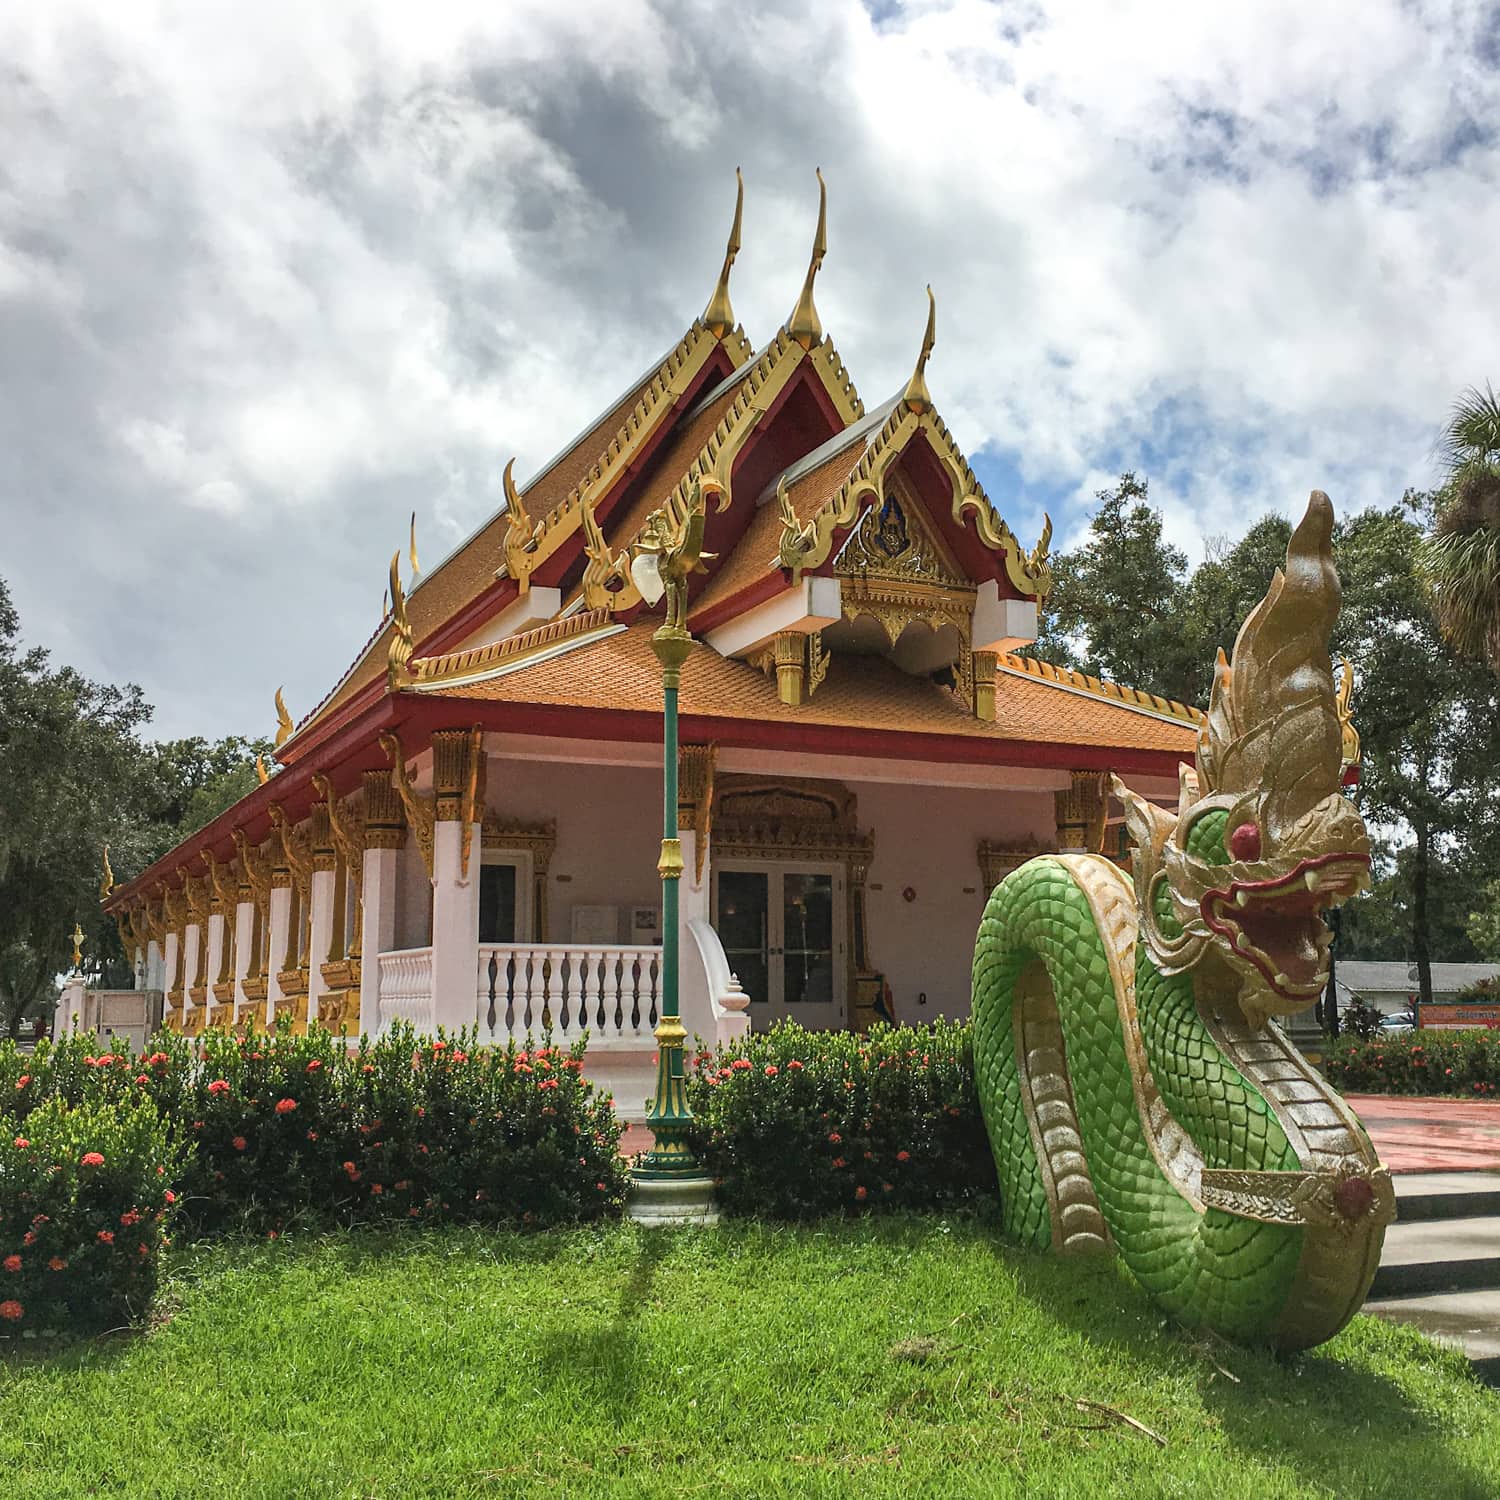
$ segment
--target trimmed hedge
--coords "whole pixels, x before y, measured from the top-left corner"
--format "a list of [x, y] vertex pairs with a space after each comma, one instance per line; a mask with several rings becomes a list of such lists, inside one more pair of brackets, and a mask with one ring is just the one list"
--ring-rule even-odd
[[1342, 1092], [1411, 1095], [1455, 1095], [1479, 1100], [1500, 1096], [1500, 1032], [1480, 1029], [1456, 1031], [1421, 1030], [1364, 1038], [1340, 1036], [1324, 1057], [1323, 1070], [1330, 1082]]
[[176, 1197], [172, 1185], [183, 1157], [158, 1109], [147, 1098], [115, 1102], [93, 1100], [75, 1105], [54, 1095], [28, 1111], [25, 1119], [0, 1114], [0, 1333], [97, 1331], [142, 1315], [155, 1290], [165, 1225]]
[[[99, 1212], [153, 1216], [173, 1192], [182, 1232], [193, 1236], [232, 1230], [278, 1235], [293, 1227], [346, 1227], [359, 1223], [471, 1223], [536, 1227], [593, 1220], [620, 1212], [627, 1181], [612, 1103], [582, 1078], [583, 1047], [475, 1048], [470, 1035], [419, 1039], [404, 1026], [353, 1050], [317, 1027], [304, 1037], [272, 1033], [241, 1039], [215, 1032], [199, 1041], [163, 1035], [141, 1056], [100, 1047], [91, 1035], [71, 1035], [26, 1056], [9, 1043], [0, 1046], [0, 1244], [7, 1256], [37, 1211], [49, 1216], [49, 1257], [95, 1268]], [[99, 1281], [62, 1306], [46, 1278], [15, 1301], [51, 1326], [139, 1311], [155, 1279], [155, 1239], [137, 1277]], [[21, 1212], [45, 1185], [29, 1165], [44, 1158], [56, 1206]], [[96, 1151], [115, 1164], [90, 1176], [85, 1153]], [[1, 1313], [0, 1335], [21, 1318]], [[29, 1245], [14, 1247], [29, 1271]]]
[[730, 1214], [787, 1220], [882, 1211], [997, 1211], [998, 1180], [975, 1092], [969, 1025], [947, 1022], [898, 1029], [879, 1025], [866, 1034], [810, 1031], [785, 1021], [764, 1032], [753, 1033], [717, 1054], [698, 1052], [689, 1074], [689, 1100], [695, 1116], [694, 1148], [718, 1187], [720, 1205]]

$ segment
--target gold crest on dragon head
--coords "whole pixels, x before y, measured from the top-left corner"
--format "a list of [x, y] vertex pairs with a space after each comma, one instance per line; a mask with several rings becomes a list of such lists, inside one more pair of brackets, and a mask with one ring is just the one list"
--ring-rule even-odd
[[1208, 711], [1197, 741], [1194, 767], [1182, 766], [1176, 816], [1113, 781], [1136, 846], [1134, 872], [1142, 934], [1160, 971], [1174, 974], [1194, 967], [1209, 982], [1231, 981], [1242, 1015], [1252, 1025], [1311, 1006], [1327, 986], [1331, 935], [1323, 914], [1369, 884], [1370, 847], [1363, 819], [1344, 792], [1346, 739], [1328, 648], [1342, 598], [1332, 555], [1333, 511], [1327, 495], [1315, 490], [1265, 597], [1244, 622], [1229, 659], [1219, 652]]

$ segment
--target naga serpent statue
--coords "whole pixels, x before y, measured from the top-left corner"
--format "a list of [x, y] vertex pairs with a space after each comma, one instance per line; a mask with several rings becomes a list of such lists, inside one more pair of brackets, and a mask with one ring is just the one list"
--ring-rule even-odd
[[1342, 728], [1327, 645], [1342, 598], [1331, 552], [1333, 513], [1328, 497], [1315, 491], [1266, 596], [1242, 625], [1230, 662], [1220, 653], [1193, 769], [1183, 765], [1175, 815], [1113, 781], [1134, 844], [1133, 881], [1101, 854], [1069, 853], [1037, 857], [1010, 874], [988, 899], [973, 966], [974, 1051], [982, 1109], [999, 1172], [1007, 1234], [1022, 1245], [1064, 1253], [1117, 1252], [1146, 1291], [1177, 1321], [1237, 1340], [1303, 1350], [1333, 1337], [1364, 1301], [1394, 1209], [1393, 1185], [1356, 1117], [1272, 1021], [1311, 1006], [1327, 984], [1330, 934], [1320, 914], [1369, 884], [1369, 843], [1361, 817], [1343, 793]]

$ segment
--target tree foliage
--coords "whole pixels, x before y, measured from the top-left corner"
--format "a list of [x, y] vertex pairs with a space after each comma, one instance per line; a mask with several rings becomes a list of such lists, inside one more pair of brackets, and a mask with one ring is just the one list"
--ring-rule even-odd
[[213, 744], [200, 738], [148, 744], [140, 735], [152, 712], [138, 687], [96, 684], [67, 666], [54, 666], [46, 650], [21, 646], [19, 619], [4, 583], [0, 579], [0, 1035], [12, 1033], [22, 1016], [51, 1002], [58, 976], [71, 966], [73, 924], [83, 929], [83, 972], [106, 986], [131, 980], [114, 926], [99, 905], [102, 845], [110, 843], [112, 864], [121, 875], [138, 872], [255, 785], [254, 758], [268, 746], [234, 737]]
[[1447, 475], [1436, 510], [1432, 532], [1419, 549], [1420, 569], [1432, 597], [1443, 634], [1458, 652], [1475, 659], [1485, 659], [1500, 672], [1500, 400], [1488, 384], [1483, 391], [1471, 387], [1458, 400], [1443, 433]]
[[[1500, 686], [1485, 668], [1461, 656], [1443, 639], [1418, 571], [1424, 527], [1449, 497], [1409, 494], [1400, 505], [1345, 516], [1336, 527], [1334, 546], [1345, 598], [1331, 650], [1353, 661], [1357, 685], [1355, 709], [1365, 760], [1360, 805], [1377, 830], [1385, 832], [1375, 891], [1345, 912], [1343, 955], [1415, 959], [1426, 987], [1429, 958], [1474, 959], [1489, 940], [1481, 888], [1500, 875], [1500, 830], [1491, 830], [1500, 793]], [[1145, 480], [1127, 472], [1114, 490], [1102, 491], [1084, 543], [1055, 560], [1056, 583], [1036, 651], [1047, 659], [1198, 706], [1206, 704], [1217, 650], [1231, 651], [1241, 622], [1264, 594], [1283, 558], [1292, 527], [1282, 516], [1264, 517], [1235, 542], [1211, 541], [1204, 561], [1189, 573], [1182, 553], [1166, 541]]]

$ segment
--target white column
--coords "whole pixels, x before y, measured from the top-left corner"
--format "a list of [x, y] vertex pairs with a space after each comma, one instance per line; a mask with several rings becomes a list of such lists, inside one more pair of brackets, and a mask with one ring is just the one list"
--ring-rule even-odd
[[162, 990], [169, 991], [176, 989], [180, 992], [181, 987], [177, 980], [181, 963], [182, 941], [180, 933], [173, 930], [167, 932], [165, 939], [165, 953], [162, 974]]
[[328, 988], [321, 971], [323, 964], [328, 961], [332, 933], [336, 872], [332, 869], [313, 871], [310, 888], [310, 921], [308, 967], [308, 1019], [310, 1023], [318, 1017], [318, 1001]]
[[195, 980], [198, 966], [198, 955], [204, 934], [201, 923], [188, 923], [185, 930], [183, 946], [183, 982], [182, 986], [183, 1002], [182, 1015], [186, 1017], [190, 1005], [194, 1004], [189, 994]]
[[379, 955], [394, 947], [398, 848], [370, 847], [365, 850], [363, 857], [363, 926], [361, 936], [361, 978], [359, 1024], [361, 1033], [373, 1037], [379, 1029]]
[[164, 966], [161, 948], [156, 939], [148, 941], [146, 952], [146, 989], [157, 990], [164, 988], [163, 970]]
[[432, 960], [434, 1025], [453, 1030], [473, 1023], [476, 1015], [481, 843], [479, 824], [471, 825], [472, 839], [467, 875], [460, 871], [462, 823], [445, 820], [435, 823], [434, 847]]
[[268, 1026], [275, 1017], [275, 1008], [282, 996], [278, 976], [280, 971], [286, 966], [290, 931], [292, 892], [289, 886], [272, 887], [269, 900], [269, 939], [267, 965], [267, 1003], [265, 1021]]
[[250, 966], [254, 933], [254, 904], [251, 900], [238, 902], [235, 908], [235, 930], [233, 960], [233, 999], [236, 1006], [236, 1018], [239, 1013], [238, 1008], [248, 1000], [242, 984]]
[[208, 920], [208, 960], [205, 972], [205, 980], [210, 992], [210, 1004], [214, 1003], [213, 990], [222, 960], [226, 924], [225, 917], [219, 913], [211, 913]]
[[701, 882], [696, 875], [696, 833], [682, 829], [679, 834], [684, 868], [679, 884], [678, 947], [679, 957], [679, 1012], [691, 1042], [696, 1035], [712, 1046], [715, 1034], [715, 1016], [710, 981], [698, 956], [697, 941], [690, 926], [697, 919], [707, 921], [709, 914], [709, 867], [706, 859]]

